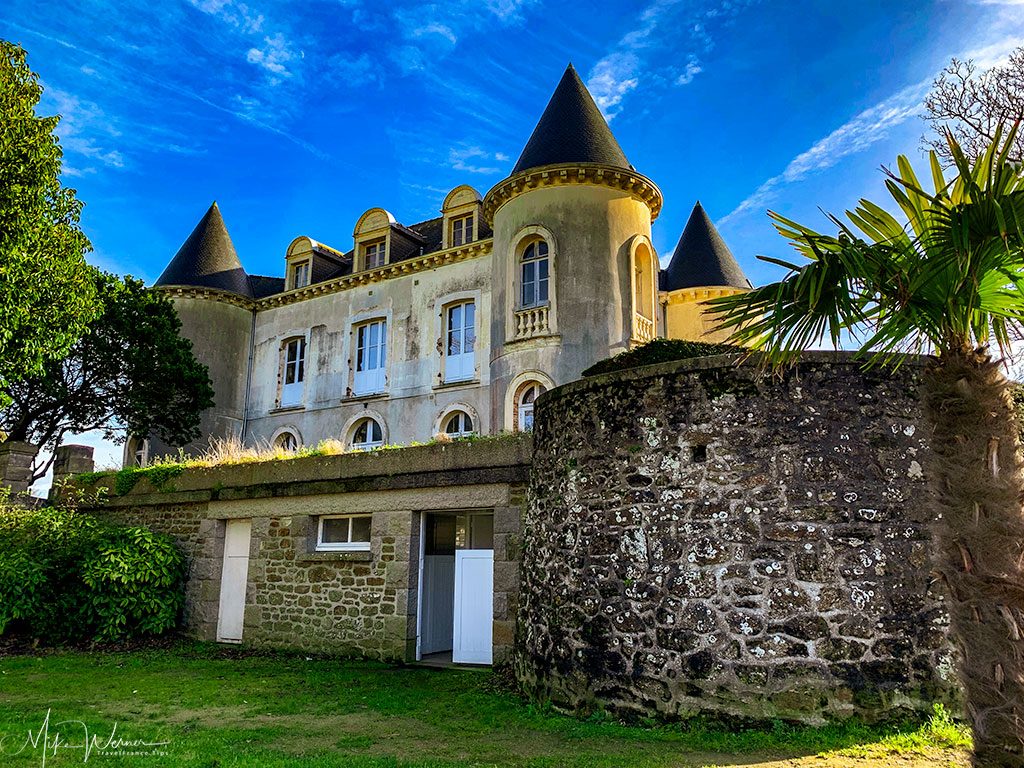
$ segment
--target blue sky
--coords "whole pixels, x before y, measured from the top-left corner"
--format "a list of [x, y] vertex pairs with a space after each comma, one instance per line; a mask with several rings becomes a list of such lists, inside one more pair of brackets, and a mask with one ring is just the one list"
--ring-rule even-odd
[[108, 269], [154, 280], [213, 200], [218, 200], [240, 256], [250, 273], [281, 275], [287, 244], [303, 234], [347, 250], [356, 218], [368, 207], [382, 205], [408, 224], [436, 215], [445, 192], [463, 182], [485, 191], [509, 172], [569, 60], [589, 85], [633, 165], [661, 186], [667, 202], [653, 234], [661, 256], [669, 256], [695, 200], [701, 200], [755, 284], [779, 277], [776, 268], [756, 262], [755, 254], [789, 255], [764, 214], [767, 206], [806, 223], [824, 224], [819, 207], [840, 212], [864, 196], [883, 197], [881, 167], [902, 152], [918, 157], [921, 133], [920, 103], [930, 81], [953, 55], [994, 63], [1024, 40], [1024, 0], [865, 0], [861, 1], [683, 0], [568, 2], [561, 0], [443, 0], [431, 4], [366, 0], [163, 0], [159, 2], [7, 0], [0, 12], [0, 36], [23, 44], [46, 87], [43, 111], [60, 113], [67, 179], [86, 203], [82, 224], [96, 248], [91, 260]]
[[246, 0], [80, 1], [8, 0], [0, 14], [0, 36], [23, 43], [46, 87], [43, 109], [61, 114], [67, 178], [87, 204], [82, 222], [95, 247], [95, 263], [153, 281], [213, 199], [218, 200], [245, 266], [252, 273], [282, 274], [285, 247], [300, 233], [346, 249], [359, 213], [380, 204], [408, 224], [435, 215], [445, 192], [461, 182], [484, 191], [508, 174], [568, 60], [574, 62], [611, 121], [613, 130], [634, 165], [661, 185], [667, 204], [655, 227], [655, 246], [668, 256], [696, 199], [700, 198], [752, 279], [762, 283], [777, 276], [775, 268], [755, 262], [755, 254], [785, 255], [787, 248], [763, 214], [768, 206], [803, 221], [822, 222], [818, 208], [842, 211], [864, 195], [882, 196], [880, 167], [902, 151], [916, 155], [925, 126], [918, 113], [927, 84], [954, 54], [993, 62], [1024, 39], [1024, 3], [992, 0], [777, 2], [766, 0], [664, 0], [602, 3], [531, 0], [445, 0], [435, 3], [310, 0], [304, 3]]

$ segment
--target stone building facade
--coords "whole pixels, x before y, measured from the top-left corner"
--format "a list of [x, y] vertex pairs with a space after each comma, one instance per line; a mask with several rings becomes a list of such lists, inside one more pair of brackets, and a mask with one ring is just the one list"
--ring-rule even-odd
[[[446, 194], [436, 218], [405, 225], [383, 207], [372, 207], [356, 218], [351, 244], [336, 248], [304, 235], [295, 238], [284, 254], [284, 277], [252, 276], [245, 271], [215, 202], [155, 283], [173, 300], [198, 358], [210, 368], [216, 404], [202, 416], [201, 437], [185, 451], [199, 453], [214, 439], [235, 438], [247, 445], [274, 444], [289, 447], [335, 438], [357, 448], [425, 441], [436, 435], [490, 434], [528, 429], [537, 394], [573, 380], [594, 363], [657, 337], [717, 340], [720, 336], [701, 302], [712, 296], [745, 290], [751, 285], [698, 202], [666, 270], [660, 269], [650, 230], [663, 205], [657, 184], [632, 167], [574, 68], [568, 67], [510, 175], [485, 194], [463, 184]], [[178, 449], [140, 436], [129, 441], [124, 461], [137, 464]]]

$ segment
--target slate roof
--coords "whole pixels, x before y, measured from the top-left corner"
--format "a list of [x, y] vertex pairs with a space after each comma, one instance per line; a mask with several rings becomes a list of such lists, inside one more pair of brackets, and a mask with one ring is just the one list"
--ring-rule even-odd
[[661, 282], [662, 289], [671, 291], [686, 288], [710, 286], [726, 286], [746, 289], [752, 286], [701, 204], [698, 200], [692, 211]]
[[577, 162], [602, 164], [627, 169], [632, 168], [588, 90], [579, 77], [574, 67], [569, 64], [511, 174], [545, 165]]
[[226, 227], [218, 205], [214, 202], [181, 247], [155, 283], [158, 286], [181, 286], [213, 288], [252, 298], [253, 294], [250, 282], [240, 262]]

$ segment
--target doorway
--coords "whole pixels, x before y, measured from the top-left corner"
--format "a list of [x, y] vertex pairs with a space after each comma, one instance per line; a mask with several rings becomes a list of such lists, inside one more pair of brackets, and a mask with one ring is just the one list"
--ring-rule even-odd
[[251, 519], [226, 520], [225, 527], [224, 550], [218, 618], [217, 639], [220, 642], [241, 643], [242, 639], [251, 534]]
[[419, 580], [420, 602], [417, 635], [417, 659], [428, 663], [443, 664], [475, 664], [488, 665], [492, 663], [493, 586], [493, 512], [443, 513], [423, 513]]

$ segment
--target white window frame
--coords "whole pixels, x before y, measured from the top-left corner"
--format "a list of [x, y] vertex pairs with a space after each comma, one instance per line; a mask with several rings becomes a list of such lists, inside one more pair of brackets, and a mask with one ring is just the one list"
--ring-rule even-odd
[[[290, 430], [284, 430], [277, 435], [274, 441], [275, 446], [284, 450], [293, 452], [298, 450], [302, 444], [297, 434]], [[290, 448], [287, 444], [290, 437], [293, 444]]]
[[[281, 364], [281, 391], [279, 403], [280, 407], [294, 407], [302, 404], [304, 395], [305, 363], [307, 342], [304, 336], [288, 338], [282, 343]], [[296, 358], [290, 360], [289, 351], [293, 344], [298, 344]], [[290, 371], [294, 371], [294, 381], [288, 382]]]
[[451, 235], [450, 247], [459, 247], [474, 241], [473, 235], [475, 220], [475, 214], [470, 213], [452, 217], [450, 221]]
[[[471, 299], [448, 303], [444, 308], [444, 379], [446, 383], [471, 380], [475, 378], [476, 370], [477, 313], [476, 301]], [[460, 310], [460, 327], [453, 327], [452, 317], [455, 310]], [[453, 343], [457, 343], [461, 351], [457, 354], [451, 354]], [[467, 308], [471, 308], [472, 318], [471, 322], [466, 322]], [[469, 344], [470, 349], [466, 350], [466, 339], [470, 332], [472, 333]]]
[[311, 284], [312, 264], [311, 259], [306, 260], [294, 263], [291, 267], [291, 289], [297, 289], [306, 287]]
[[[353, 393], [358, 396], [382, 393], [386, 390], [386, 378], [388, 343], [387, 332], [388, 325], [387, 318], [379, 318], [361, 322], [353, 328], [354, 338]], [[371, 337], [374, 327], [378, 329], [378, 340], [374, 344]], [[372, 368], [370, 363], [375, 363]]]
[[[376, 418], [372, 416], [365, 416], [358, 419], [354, 424], [351, 430], [351, 435], [349, 441], [350, 448], [357, 451], [368, 451], [382, 447], [385, 443], [385, 434], [383, 424]], [[356, 436], [363, 424], [371, 424], [375, 425], [380, 434], [380, 440], [373, 440], [372, 426], [367, 427], [367, 433], [368, 441], [356, 442]]]
[[[468, 437], [477, 434], [476, 425], [473, 416], [466, 411], [458, 409], [449, 412], [444, 416], [441, 426], [441, 433], [451, 438], [456, 439]], [[448, 427], [453, 419], [460, 419], [459, 431], [453, 432], [449, 431]], [[466, 430], [466, 419], [470, 424], [470, 429]]]
[[[316, 551], [369, 551], [371, 542], [352, 542], [352, 519], [357, 518], [369, 518], [371, 523], [371, 538], [372, 536], [372, 514], [353, 514], [349, 515], [325, 515], [318, 517]], [[323, 542], [323, 536], [324, 520], [345, 519], [349, 520], [348, 529], [349, 542]]]
[[[550, 304], [551, 248], [548, 242], [542, 238], [537, 238], [526, 244], [519, 259], [519, 289], [517, 299], [519, 309], [527, 309], [546, 306]], [[532, 249], [535, 254], [539, 253], [542, 244], [545, 250], [544, 255], [526, 256]], [[526, 297], [527, 285], [531, 288], [532, 297], [528, 302]], [[532, 268], [533, 275], [528, 281], [527, 276], [528, 268]], [[543, 265], [544, 276], [540, 277], [541, 265]], [[539, 298], [543, 287], [544, 299]]]
[[150, 446], [148, 438], [144, 438], [134, 437], [130, 456], [131, 466], [142, 468], [147, 466], [149, 462], [149, 456]]
[[[364, 269], [376, 269], [385, 266], [387, 261], [387, 242], [385, 238], [381, 240], [370, 242], [363, 245]], [[374, 263], [370, 264], [372, 254]]]
[[[536, 399], [547, 390], [540, 381], [530, 381], [519, 385], [519, 390], [516, 395], [516, 410], [517, 414], [516, 423], [517, 430], [521, 432], [533, 431], [535, 407]], [[525, 403], [524, 401], [527, 395], [533, 389], [538, 390], [530, 403]], [[527, 425], [527, 417], [529, 421]]]

